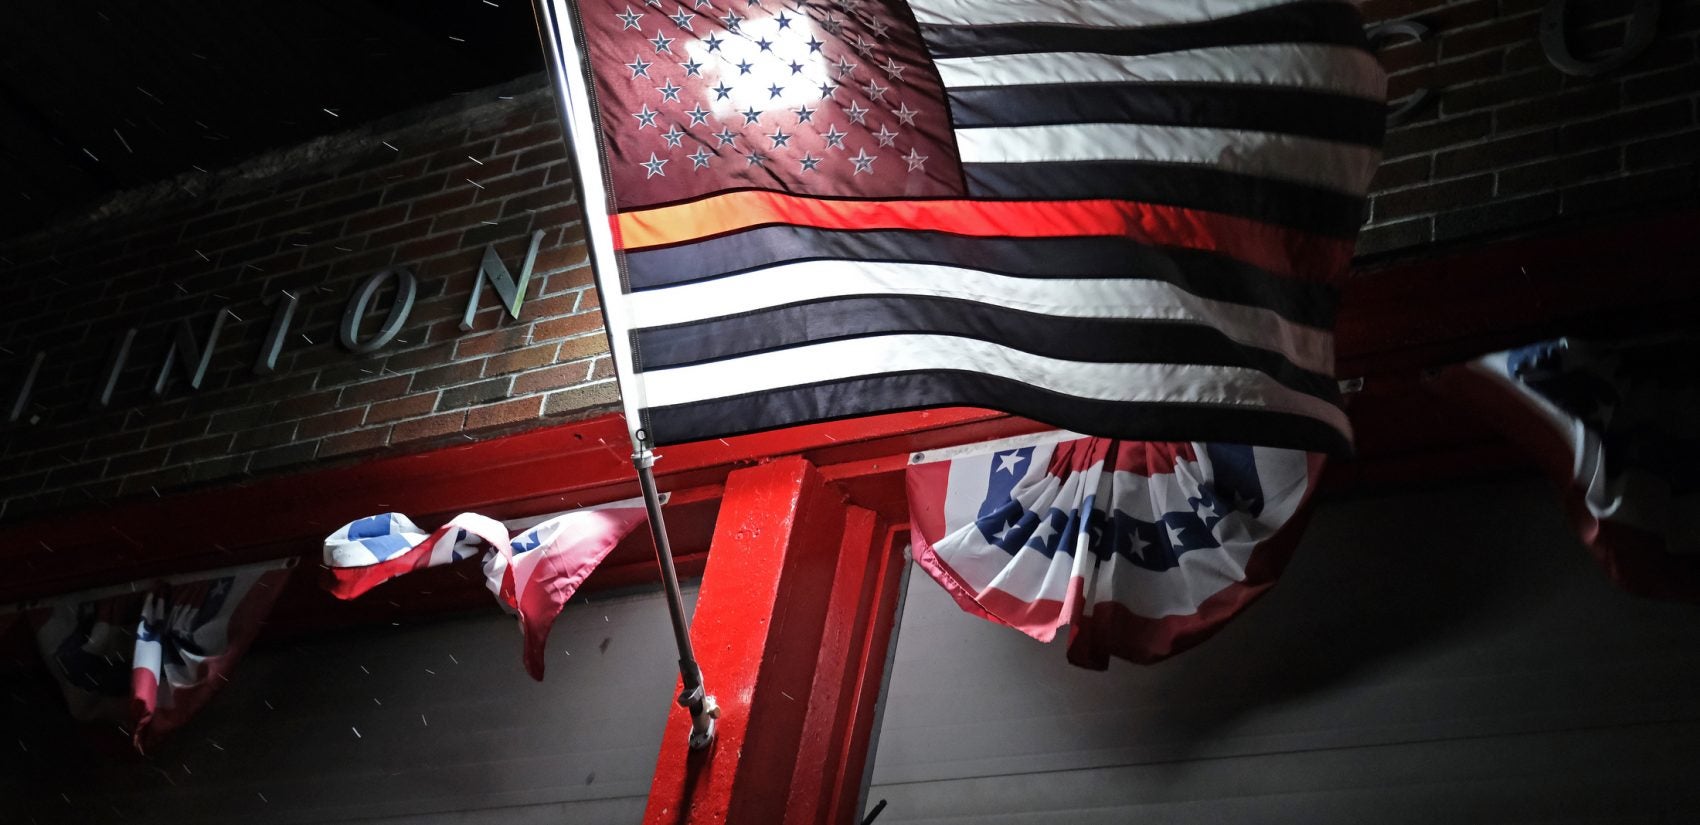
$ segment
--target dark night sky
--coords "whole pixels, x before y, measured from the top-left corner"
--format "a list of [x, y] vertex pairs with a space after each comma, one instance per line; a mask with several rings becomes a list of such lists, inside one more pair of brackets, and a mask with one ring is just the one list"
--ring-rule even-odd
[[344, 130], [408, 108], [542, 70], [530, 2], [519, 0], [163, 0], [142, 4], [94, 0], [82, 3], [0, 3], [0, 238], [29, 233], [75, 213], [105, 195], [198, 169], [213, 170], [269, 149]]

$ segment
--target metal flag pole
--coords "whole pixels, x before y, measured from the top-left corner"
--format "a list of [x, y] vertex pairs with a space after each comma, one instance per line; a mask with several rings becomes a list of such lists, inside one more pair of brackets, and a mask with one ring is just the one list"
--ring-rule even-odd
[[[702, 673], [695, 657], [681, 593], [652, 469], [656, 459], [649, 436], [640, 426], [639, 412], [643, 407], [643, 387], [627, 378], [633, 374], [630, 341], [619, 334], [628, 315], [620, 277], [607, 281], [598, 276], [601, 307], [620, 386], [622, 405], [632, 443], [632, 462], [638, 476], [665, 590], [677, 648], [682, 690], [676, 701], [691, 712], [692, 728], [688, 743], [693, 750], [708, 747], [714, 740], [718, 705], [705, 689]], [[578, 174], [573, 175], [583, 208], [590, 264], [598, 275], [619, 271], [610, 222], [610, 205], [598, 147], [599, 127], [589, 91], [584, 84], [589, 71], [579, 44], [573, 12], [565, 0], [533, 0], [541, 43], [555, 93], [569, 155], [574, 159]], [[600, 289], [603, 283], [613, 283], [616, 288]]]

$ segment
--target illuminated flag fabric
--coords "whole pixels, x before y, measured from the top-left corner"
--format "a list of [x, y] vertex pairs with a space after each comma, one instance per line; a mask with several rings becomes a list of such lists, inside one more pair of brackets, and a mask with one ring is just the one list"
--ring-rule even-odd
[[522, 635], [524, 665], [529, 675], [540, 681], [544, 676], [546, 639], [553, 623], [578, 586], [629, 532], [648, 516], [641, 499], [631, 499], [574, 511], [543, 521], [510, 539], [508, 529], [500, 521], [465, 512], [430, 533], [423, 532], [402, 514], [389, 513], [358, 520], [334, 531], [325, 541], [325, 588], [339, 598], [350, 599], [400, 573], [481, 555], [487, 585], [503, 607], [517, 614]]
[[188, 721], [222, 686], [263, 625], [288, 576], [289, 560], [212, 572], [189, 574], [134, 588], [112, 589], [57, 598], [30, 612], [40, 651], [58, 682], [75, 719], [114, 722], [127, 729], [137, 750]]
[[1562, 339], [1493, 354], [1444, 371], [1434, 382], [1437, 389], [1474, 410], [1528, 452], [1563, 488], [1566, 506], [1587, 547], [1615, 581], [1633, 593], [1700, 602], [1700, 448], [1700, 374], [1692, 367], [1696, 340], [1614, 343]]
[[475, 514], [463, 513], [430, 533], [421, 530], [402, 514], [385, 513], [352, 522], [327, 537], [324, 546], [324, 587], [340, 599], [352, 599], [396, 576], [419, 569], [447, 564], [483, 554], [481, 544], [500, 546], [508, 543], [507, 530], [500, 522]]
[[1312, 449], [1346, 449], [1351, 435], [1332, 380], [1335, 283], [1350, 260], [1384, 126], [1384, 78], [1352, 3], [1254, 1], [1086, 3], [1034, 0], [850, 0], [823, 2], [579, 0], [573, 4], [590, 79], [568, 72], [567, 104], [588, 96], [600, 121], [578, 140], [596, 145], [611, 208], [613, 259], [597, 266], [616, 349], [628, 417], [659, 445], [847, 416], [946, 405], [991, 407], [1102, 436], [1231, 440]]
[[1291, 555], [1302, 530], [1303, 512], [1323, 463], [1319, 453], [1225, 444], [1120, 441], [1063, 434], [990, 443], [913, 455], [907, 481], [916, 560], [970, 613], [1007, 625], [1048, 643], [1065, 624], [1070, 627], [1068, 658], [1077, 665], [1103, 670], [1112, 655], [1142, 663], [1158, 661], [1201, 642], [1273, 584]]

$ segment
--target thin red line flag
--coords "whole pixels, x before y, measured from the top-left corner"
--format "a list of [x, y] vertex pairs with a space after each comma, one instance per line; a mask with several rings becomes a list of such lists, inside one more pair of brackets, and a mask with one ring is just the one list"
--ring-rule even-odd
[[564, 97], [592, 203], [605, 198], [611, 227], [591, 232], [628, 418], [658, 445], [863, 414], [951, 405], [990, 407], [1104, 437], [1238, 441], [1317, 450], [1347, 449], [1351, 432], [1333, 381], [1335, 283], [1349, 262], [1384, 129], [1384, 78], [1353, 4], [1337, 0], [1085, 3], [1050, 0], [580, 0], [560, 1], [583, 56], [565, 55]]

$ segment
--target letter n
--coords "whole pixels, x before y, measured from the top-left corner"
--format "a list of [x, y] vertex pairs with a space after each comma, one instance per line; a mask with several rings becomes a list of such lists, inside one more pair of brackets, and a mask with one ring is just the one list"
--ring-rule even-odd
[[191, 389], [200, 389], [225, 320], [229, 313], [228, 308], [221, 308], [216, 314], [204, 345], [197, 341], [192, 327], [187, 319], [181, 320], [177, 323], [152, 389], [152, 395], [157, 398], [165, 395], [174, 365], [180, 365], [187, 378]]
[[485, 281], [488, 280], [513, 319], [519, 317], [544, 231], [538, 229], [533, 234], [517, 283], [491, 244], [486, 247], [460, 327], [461, 331], [470, 331], [473, 327]]

